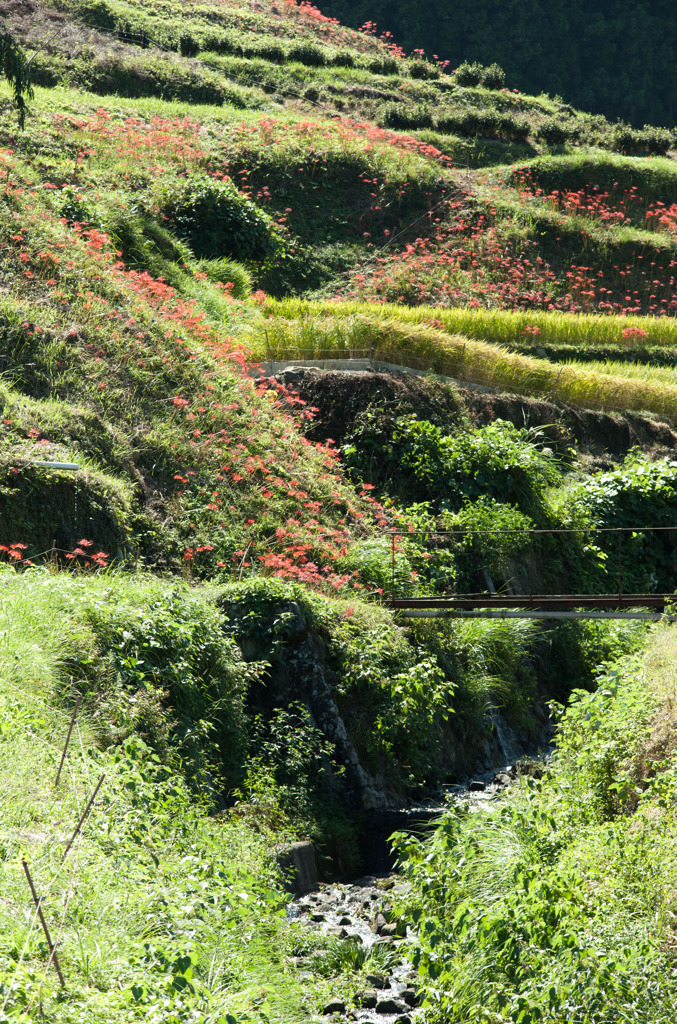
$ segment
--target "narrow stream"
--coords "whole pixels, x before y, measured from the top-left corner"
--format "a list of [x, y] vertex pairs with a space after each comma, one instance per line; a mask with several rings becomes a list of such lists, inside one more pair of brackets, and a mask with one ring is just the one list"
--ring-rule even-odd
[[[519, 767], [508, 765], [500, 770], [478, 775], [466, 785], [447, 785], [439, 791], [438, 799], [396, 811], [381, 812], [373, 816], [371, 829], [367, 831], [363, 851], [374, 873], [347, 883], [320, 883], [319, 890], [296, 898], [288, 905], [287, 916], [312, 930], [356, 944], [356, 957], [362, 967], [366, 983], [353, 1002], [342, 992], [327, 1001], [322, 1011], [325, 1020], [335, 1022], [351, 1021], [387, 1024], [424, 1024], [423, 1010], [418, 1007], [417, 976], [409, 958], [413, 938], [404, 921], [396, 917], [394, 908], [407, 893], [408, 883], [392, 871], [393, 861], [387, 842], [387, 837], [397, 830], [420, 833], [448, 809], [450, 803], [465, 804], [473, 813], [487, 810], [495, 803], [519, 772]], [[299, 963], [302, 970], [308, 965]]]

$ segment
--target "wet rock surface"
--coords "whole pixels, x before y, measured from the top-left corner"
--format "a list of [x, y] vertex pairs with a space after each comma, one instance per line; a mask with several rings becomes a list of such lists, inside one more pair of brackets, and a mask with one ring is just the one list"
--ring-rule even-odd
[[423, 1012], [418, 1008], [417, 976], [409, 960], [410, 943], [406, 921], [397, 916], [395, 908], [399, 898], [406, 894], [408, 884], [398, 875], [366, 876], [350, 883], [321, 884], [319, 890], [296, 899], [288, 906], [288, 917], [296, 919], [308, 928], [359, 946], [359, 958], [363, 960], [361, 974], [362, 985], [353, 998], [348, 998], [342, 990], [326, 1001], [321, 1011], [324, 1020], [370, 1022], [423, 1024]]
[[[370, 874], [349, 883], [320, 884], [318, 890], [299, 897], [288, 905], [288, 917], [297, 920], [309, 929], [360, 946], [359, 963], [355, 977], [359, 986], [353, 997], [340, 990], [324, 1003], [321, 1019], [339, 1024], [351, 1021], [391, 1024], [426, 1024], [418, 986], [418, 976], [412, 967], [411, 958], [413, 937], [404, 918], [398, 915], [397, 909], [408, 892], [408, 882], [396, 873]], [[445, 786], [439, 789], [430, 801], [395, 812], [387, 812], [389, 821], [393, 813], [408, 816], [420, 826], [429, 826], [452, 805], [464, 805], [472, 813], [482, 813], [499, 803], [507, 786], [522, 775], [533, 775], [543, 770], [543, 764], [535, 761], [521, 761], [478, 775], [463, 784]]]

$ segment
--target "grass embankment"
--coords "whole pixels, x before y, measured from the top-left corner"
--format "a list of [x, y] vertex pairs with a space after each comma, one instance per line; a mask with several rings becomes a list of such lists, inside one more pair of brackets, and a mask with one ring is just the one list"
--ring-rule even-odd
[[[526, 177], [546, 194], [576, 193], [580, 190], [589, 191], [591, 183], [596, 186], [596, 191], [619, 201], [625, 217], [635, 218], [642, 223], [646, 221], [646, 208], [661, 200], [668, 208], [674, 200], [677, 171], [674, 160], [664, 157], [654, 157], [650, 161], [624, 156], [620, 154], [583, 152], [541, 156], [512, 168], [506, 173], [506, 179], [516, 185]], [[590, 197], [596, 205], [600, 205], [600, 198]]]
[[430, 1019], [461, 1022], [488, 1014], [497, 1021], [577, 1021], [593, 1024], [614, 1021], [666, 1024], [673, 1019], [677, 982], [673, 954], [674, 873], [677, 856], [675, 679], [672, 668], [677, 650], [675, 626], [660, 626], [651, 635], [646, 656], [614, 664], [605, 671], [596, 694], [579, 692], [560, 720], [555, 757], [540, 780], [524, 779], [495, 812], [480, 816], [452, 809], [428, 844], [403, 841], [405, 865], [415, 887], [411, 906], [422, 947], [420, 967], [430, 1002]]
[[[120, 613], [133, 632], [166, 606], [166, 628], [174, 630], [173, 657], [182, 632], [193, 632], [194, 649], [178, 655], [183, 664], [184, 702], [201, 701], [199, 676], [211, 658], [213, 697], [220, 688], [221, 724], [228, 699], [237, 699], [238, 656], [215, 625], [204, 598], [150, 579], [75, 579], [65, 574], [18, 575], [7, 569], [2, 571], [2, 626], [0, 648], [0, 823], [2, 898], [0, 910], [0, 1021], [48, 1017], [69, 1024], [118, 1020], [239, 1020], [241, 1015], [291, 1021], [307, 1016], [308, 1003], [298, 979], [283, 964], [288, 937], [279, 917], [283, 898], [271, 860], [269, 833], [229, 819], [209, 817], [210, 797], [206, 789], [204, 807], [190, 792], [168, 757], [161, 758], [140, 737], [150, 729], [181, 735], [181, 726], [161, 714], [161, 688], [125, 686], [110, 664], [105, 682], [105, 655], [115, 658], [114, 634], [123, 642]], [[27, 859], [57, 950], [67, 989], [60, 991], [21, 865]], [[74, 698], [78, 690], [85, 697], [58, 790], [54, 783]], [[65, 859], [64, 850], [101, 773], [106, 777], [91, 815]], [[154, 648], [141, 655], [152, 661], [162, 646], [161, 631], [155, 631]], [[88, 686], [86, 674], [94, 661], [98, 669]], [[149, 666], [137, 661], [138, 680]]]
[[[164, 95], [196, 103], [224, 103], [258, 107], [283, 98], [288, 102], [371, 121], [381, 127], [429, 132], [459, 158], [495, 162], [499, 150], [504, 164], [516, 150], [524, 158], [539, 152], [547, 137], [539, 133], [558, 114], [560, 105], [546, 97], [519, 96], [507, 89], [501, 75], [475, 83], [457, 81], [444, 64], [424, 59], [417, 53], [407, 56], [386, 37], [347, 29], [308, 4], [284, 3], [267, 10], [248, 0], [211, 4], [180, 5], [149, 0], [133, 4], [110, 0], [93, 5], [79, 0], [59, 0], [57, 15], [51, 10], [10, 12], [10, 27], [23, 44], [38, 50], [33, 63], [38, 84], [69, 84], [103, 94]], [[617, 146], [613, 128], [603, 117], [589, 118], [568, 109], [562, 144], [576, 136], [587, 144]], [[666, 133], [663, 148], [672, 141]]]
[[[177, 107], [158, 103], [166, 118], [154, 119], [127, 100], [96, 100], [75, 119], [67, 112], [76, 101], [73, 93], [40, 93], [44, 111], [32, 114], [36, 150], [5, 154], [6, 182], [0, 212], [3, 270], [13, 283], [1, 309], [4, 362], [2, 462], [6, 482], [4, 543], [27, 543], [26, 558], [52, 547], [72, 552], [80, 538], [90, 539], [102, 551], [187, 569], [238, 570], [245, 554], [262, 559], [285, 552], [293, 572], [311, 562], [326, 577], [347, 540], [350, 519], [361, 533], [370, 502], [347, 485], [332, 453], [307, 444], [286, 411], [285, 399], [261, 393], [237, 371], [238, 341], [262, 315], [258, 304], [232, 300], [228, 292], [231, 271], [246, 291], [246, 271], [209, 257], [199, 260], [158, 222], [156, 186], [175, 187], [187, 167], [196, 171], [204, 157], [197, 123], [177, 116]], [[235, 148], [245, 144], [246, 128], [217, 111], [211, 125], [220, 147], [232, 129]], [[82, 468], [77, 478], [28, 465], [39, 458], [79, 463]], [[365, 170], [378, 155], [359, 138], [354, 156]], [[320, 535], [329, 543], [325, 558], [315, 546]], [[286, 522], [286, 542], [280, 545], [276, 532]], [[137, 152], [153, 153], [140, 169]], [[147, 214], [124, 213], [137, 202]], [[6, 139], [14, 130], [10, 118], [5, 121]], [[288, 159], [295, 143], [287, 138], [285, 152]], [[285, 510], [275, 501], [284, 493]]]
[[[310, 829], [327, 864], [332, 835], [318, 832], [318, 820], [332, 808], [341, 828], [335, 858], [348, 864], [357, 836], [345, 817], [346, 795], [336, 747], [323, 735], [300, 700], [274, 705], [275, 671], [288, 672], [299, 643], [293, 599], [315, 623], [331, 670], [332, 690], [362, 763], [378, 785], [417, 787], [428, 772], [447, 771], [476, 728], [478, 744], [487, 704], [497, 699], [527, 722], [526, 692], [534, 693], [535, 681], [524, 668], [527, 655], [542, 641], [535, 623], [449, 623], [441, 630], [422, 628], [410, 637], [384, 610], [361, 604], [325, 600], [270, 581], [216, 589], [114, 572], [96, 576], [35, 568], [21, 574], [5, 566], [0, 570], [0, 826], [2, 902], [0, 906], [0, 1020], [10, 1022], [44, 1015], [63, 1024], [141, 1020], [225, 1022], [308, 1021], [337, 990], [348, 999], [394, 950], [367, 950], [285, 920], [282, 878], [274, 863], [274, 846]], [[32, 904], [21, 861], [27, 859], [57, 950], [67, 989], [61, 992]], [[588, 657], [632, 642], [632, 637], [593, 628], [586, 633]], [[72, 710], [77, 696], [82, 700], [60, 784], [53, 786]], [[106, 775], [93, 809], [66, 857], [65, 848], [100, 775]], [[232, 636], [265, 659], [246, 663]], [[220, 795], [227, 792], [232, 810], [214, 815]]]
[[[677, 389], [671, 383], [671, 376], [621, 365], [617, 375], [613, 363], [604, 364], [604, 372], [586, 363], [575, 365], [556, 364], [441, 330], [438, 325], [473, 324], [473, 313], [463, 311], [442, 321], [444, 311], [430, 310], [435, 326], [399, 307], [370, 307], [368, 314], [360, 304], [310, 304], [291, 300], [280, 303], [269, 303], [267, 308], [282, 313], [266, 326], [265, 335], [254, 331], [252, 349], [255, 358], [266, 358], [269, 350], [273, 357], [307, 359], [341, 357], [352, 353], [406, 366], [516, 394], [565, 402], [598, 410], [636, 410], [671, 417], [677, 414]], [[513, 331], [520, 319], [513, 315], [507, 325]], [[479, 331], [489, 330], [479, 316]]]

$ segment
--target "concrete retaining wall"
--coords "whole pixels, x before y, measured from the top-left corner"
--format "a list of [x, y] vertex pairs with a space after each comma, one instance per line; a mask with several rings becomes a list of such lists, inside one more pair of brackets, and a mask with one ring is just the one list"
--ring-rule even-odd
[[497, 393], [495, 389], [471, 382], [435, 374], [428, 370], [420, 369], [378, 360], [374, 360], [366, 358], [356, 358], [309, 360], [291, 358], [284, 360], [268, 360], [258, 364], [262, 370], [256, 372], [256, 376], [275, 376], [293, 367], [341, 371], [363, 371], [370, 370], [393, 373], [400, 373], [422, 377], [428, 377], [444, 383], [450, 383], [456, 386], [483, 393]]

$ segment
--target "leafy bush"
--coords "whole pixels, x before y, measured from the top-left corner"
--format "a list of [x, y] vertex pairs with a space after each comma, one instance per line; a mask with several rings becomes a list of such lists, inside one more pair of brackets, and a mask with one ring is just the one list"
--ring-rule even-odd
[[[514, 582], [513, 576], [523, 568], [523, 556], [529, 545], [527, 531], [534, 527], [532, 520], [513, 506], [481, 495], [473, 502], [468, 502], [456, 515], [445, 519], [445, 529], [467, 531], [463, 537], [455, 538], [454, 546], [455, 561], [459, 572], [458, 587], [459, 592], [471, 592], [475, 587], [479, 570], [486, 567], [499, 591]], [[499, 533], [482, 531], [504, 531]]]
[[420, 658], [410, 667], [388, 678], [389, 699], [383, 700], [383, 706], [375, 721], [375, 740], [377, 747], [388, 753], [395, 753], [409, 768], [408, 784], [414, 789], [425, 779], [431, 767], [431, 746], [434, 742], [435, 734], [454, 711], [452, 707], [455, 685], [446, 677], [434, 656]]
[[505, 86], [505, 72], [497, 63], [493, 63], [485, 68], [481, 77], [481, 83], [485, 88], [498, 90]]
[[456, 82], [460, 85], [470, 87], [475, 87], [481, 84], [488, 89], [502, 89], [505, 85], [505, 72], [496, 62], [486, 67], [478, 62], [471, 62], [463, 61], [455, 71]]
[[222, 619], [215, 609], [178, 591], [164, 595], [145, 608], [110, 608], [104, 603], [89, 610], [89, 617], [108, 672], [99, 673], [94, 683], [99, 709], [106, 708], [108, 720], [125, 721], [176, 767], [181, 767], [197, 788], [205, 784], [211, 771], [227, 789], [241, 783], [247, 738], [244, 703], [248, 682], [259, 674], [259, 666], [244, 663], [234, 642], [223, 633]]
[[484, 66], [476, 61], [472, 63], [463, 61], [455, 71], [455, 75], [457, 83], [464, 86], [474, 87], [480, 84], [484, 70]]
[[465, 134], [463, 119], [464, 113], [460, 108], [457, 112], [445, 112], [443, 116], [436, 118], [434, 126], [438, 132], [445, 133], [460, 134]]
[[[656, 591], [670, 593], [677, 588], [677, 462], [665, 459], [650, 463], [639, 453], [631, 453], [619, 468], [587, 480], [572, 493], [570, 504], [571, 515], [577, 515], [592, 525], [610, 530], [621, 528], [626, 531], [621, 534], [622, 586], [626, 592]], [[595, 535], [595, 543], [606, 555], [610, 583], [615, 584], [617, 577], [618, 538], [616, 534], [603, 533]], [[642, 527], [667, 527], [676, 529], [641, 532]]]
[[382, 451], [378, 468], [373, 467], [369, 458], [369, 434], [358, 430], [349, 437], [343, 451], [349, 465], [366, 470], [367, 477], [376, 468], [377, 478], [397, 491], [415, 492], [424, 500], [435, 502], [442, 510], [459, 511], [467, 501], [485, 496], [517, 506], [525, 513], [541, 516], [544, 488], [559, 477], [550, 449], [542, 447], [542, 437], [502, 421], [497, 421], [477, 431], [464, 431], [451, 435], [429, 422], [411, 416], [398, 419], [388, 441]]
[[614, 148], [626, 153], [631, 153], [658, 155], [665, 155], [673, 144], [672, 133], [668, 130], [646, 125], [641, 130], [619, 123], [614, 129], [612, 137], [612, 144]]
[[312, 67], [320, 67], [326, 65], [327, 59], [324, 51], [306, 41], [293, 46], [287, 53], [287, 61], [292, 62], [297, 62]]
[[556, 773], [566, 786], [577, 820], [589, 823], [609, 821], [623, 812], [629, 801], [636, 802], [632, 776], [632, 758], [645, 734], [656, 708], [656, 699], [646, 686], [639, 659], [627, 658], [621, 662], [610, 666], [597, 681], [595, 692], [573, 691], [566, 710], [560, 705], [558, 709], [561, 716], [557, 738]]
[[521, 142], [527, 139], [531, 131], [531, 126], [527, 118], [505, 114], [500, 118], [499, 137], [514, 141]]
[[162, 211], [177, 234], [187, 242], [197, 257], [218, 258], [227, 255], [246, 260], [264, 260], [274, 254], [281, 246], [281, 242], [267, 214], [229, 182], [218, 181], [206, 175], [195, 175], [184, 182], [179, 182], [163, 191], [159, 200]]
[[550, 119], [542, 122], [539, 126], [536, 133], [537, 138], [549, 145], [559, 145], [563, 144], [571, 138], [571, 130], [561, 122], [555, 119]]
[[184, 32], [181, 36], [179, 42], [179, 51], [181, 55], [189, 57], [194, 56], [200, 51], [200, 44], [190, 33]]
[[366, 60], [364, 67], [373, 74], [388, 75], [397, 75], [402, 69], [401, 62], [394, 57], [385, 56], [372, 57]]
[[531, 127], [527, 119], [507, 114], [501, 114], [495, 109], [459, 109], [458, 112], [446, 113], [437, 119], [435, 126], [440, 132], [450, 132], [465, 136], [477, 136], [518, 141], [524, 141], [529, 135]]
[[424, 106], [420, 105], [410, 107], [403, 104], [393, 103], [385, 106], [379, 118], [379, 124], [383, 127], [395, 129], [408, 129], [429, 128], [433, 126], [433, 116]]
[[424, 60], [416, 59], [407, 62], [407, 70], [411, 78], [423, 80], [428, 80], [440, 78], [440, 69], [435, 65]]
[[268, 43], [259, 46], [257, 49], [257, 56], [268, 61], [281, 64], [285, 62], [287, 56], [283, 48], [278, 44]]
[[204, 51], [229, 54], [235, 52], [237, 48], [237, 43], [233, 39], [222, 33], [217, 34], [207, 34], [203, 37], [200, 48]]
[[268, 718], [257, 713], [252, 716], [250, 728], [252, 756], [247, 763], [247, 775], [241, 794], [250, 801], [263, 798], [262, 783], [267, 791], [266, 799], [272, 800], [295, 825], [305, 830], [312, 830], [314, 820], [320, 815], [319, 802], [328, 800], [332, 773], [337, 769], [333, 763], [334, 747], [313, 721], [308, 708], [296, 701], [285, 707], [277, 707]]
[[338, 51], [333, 56], [331, 62], [334, 66], [343, 67], [349, 67], [351, 68], [355, 66], [355, 57], [349, 52]]

